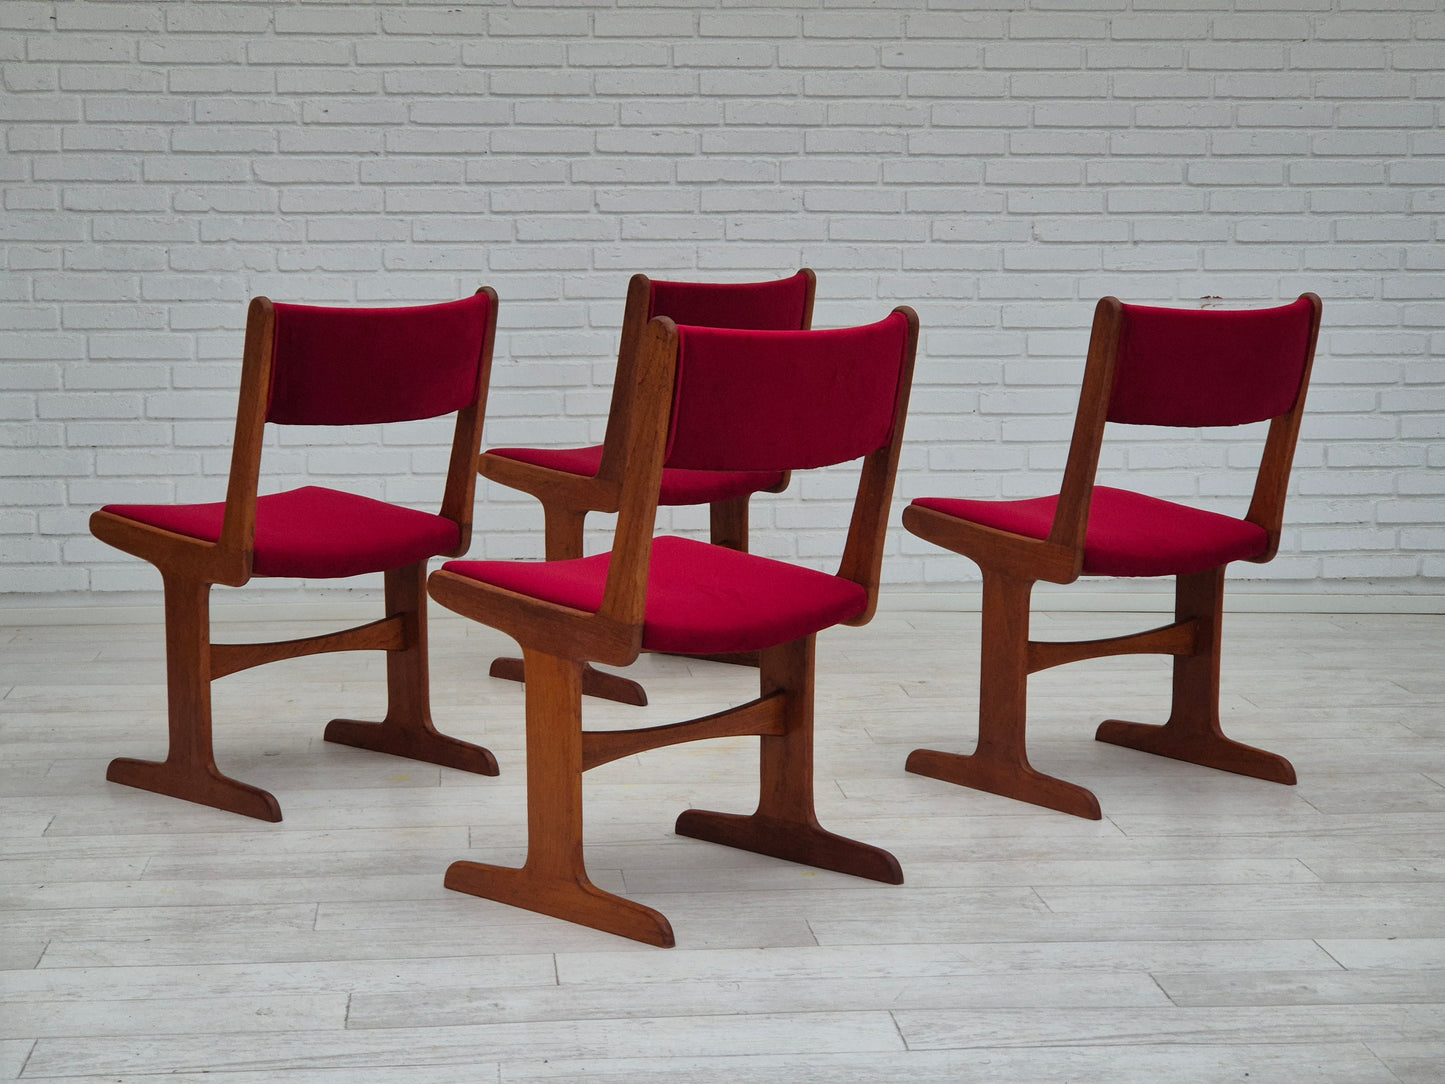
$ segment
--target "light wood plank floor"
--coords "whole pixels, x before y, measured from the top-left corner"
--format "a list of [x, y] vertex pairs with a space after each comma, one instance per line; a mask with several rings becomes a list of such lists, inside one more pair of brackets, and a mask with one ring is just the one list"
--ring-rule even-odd
[[[162, 755], [164, 691], [160, 624], [0, 628], [0, 891], [0, 1079], [409, 1084], [498, 1081], [698, 1081], [1441, 1082], [1445, 1062], [1445, 617], [1232, 615], [1227, 619], [1224, 712], [1232, 735], [1291, 757], [1301, 782], [1286, 788], [1093, 743], [1093, 725], [1107, 714], [1158, 722], [1168, 699], [1166, 660], [1098, 660], [1035, 676], [1031, 689], [1034, 763], [1097, 791], [1106, 819], [1094, 824], [904, 773], [910, 748], [972, 749], [978, 615], [885, 612], [865, 629], [834, 629], [819, 638], [819, 809], [825, 825], [893, 850], [906, 872], [903, 887], [874, 884], [672, 836], [673, 817], [691, 804], [747, 812], [755, 792], [755, 740], [731, 739], [652, 752], [590, 772], [586, 788], [590, 866], [598, 882], [662, 909], [674, 923], [679, 947], [663, 951], [442, 889], [442, 870], [455, 858], [518, 863], [524, 844], [521, 691], [484, 675], [503, 639], [446, 614], [433, 614], [435, 714], [441, 728], [492, 747], [504, 772], [493, 780], [326, 744], [319, 733], [330, 716], [376, 717], [383, 691], [381, 656], [354, 654], [299, 660], [226, 678], [214, 686], [221, 767], [278, 795], [286, 820], [271, 826], [104, 782], [110, 757]], [[649, 725], [703, 713], [754, 695], [750, 670], [649, 657], [634, 668], [654, 699], [649, 709], [591, 705], [593, 726]], [[1094, 636], [1144, 626], [1136, 615], [1037, 614], [1038, 636]], [[312, 626], [230, 624], [217, 639], [300, 635]]]

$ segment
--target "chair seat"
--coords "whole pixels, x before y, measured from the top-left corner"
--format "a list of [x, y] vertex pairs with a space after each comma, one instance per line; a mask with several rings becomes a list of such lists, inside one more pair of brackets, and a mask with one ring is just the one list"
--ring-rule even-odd
[[[1129, 577], [1192, 574], [1258, 555], [1268, 548], [1265, 529], [1249, 522], [1125, 490], [1095, 486], [1085, 538], [1083, 574]], [[1046, 539], [1052, 526], [1058, 496], [1010, 501], [988, 501], [940, 498], [919, 498], [913, 504], [980, 525], [1031, 538]]]
[[[460, 539], [458, 525], [450, 519], [323, 487], [305, 487], [257, 499], [253, 573], [258, 576], [320, 578], [335, 578], [402, 568], [456, 549]], [[188, 505], [109, 505], [103, 511], [180, 534], [212, 542], [220, 538], [225, 506], [220, 503]]]
[[[770, 489], [781, 482], [783, 473], [772, 471], [711, 471], [664, 468], [658, 504], [664, 506], [679, 506], [720, 502]], [[490, 454], [585, 477], [595, 477], [600, 466], [603, 449], [601, 445], [585, 448], [561, 449], [501, 448], [488, 450]]]
[[[671, 536], [660, 536], [653, 541], [644, 618], [643, 649], [670, 653], [705, 654], [751, 651], [783, 644], [850, 619], [865, 611], [868, 601], [865, 589], [850, 580], [714, 545]], [[454, 561], [443, 566], [448, 571], [514, 592], [587, 612], [600, 609], [611, 554], [602, 554], [580, 559], [554, 562]]]

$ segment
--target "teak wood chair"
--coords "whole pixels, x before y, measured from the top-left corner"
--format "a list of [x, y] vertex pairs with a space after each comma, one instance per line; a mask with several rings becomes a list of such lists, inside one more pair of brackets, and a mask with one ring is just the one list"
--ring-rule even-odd
[[[108, 780], [265, 820], [282, 820], [274, 795], [221, 774], [213, 758], [211, 681], [268, 662], [325, 652], [370, 649], [387, 651], [388, 706], [381, 723], [336, 719], [325, 728], [326, 740], [489, 775], [498, 773], [490, 751], [437, 732], [430, 718], [424, 584], [428, 557], [463, 554], [469, 545], [478, 453], [496, 322], [497, 294], [485, 287], [469, 298], [437, 305], [382, 309], [347, 309], [278, 304], [259, 296], [249, 307], [235, 436], [225, 502], [194, 505], [111, 505], [91, 515], [90, 529], [98, 539], [156, 565], [163, 579], [168, 693], [169, 753], [163, 762], [116, 758], [106, 771]], [[264, 424], [359, 425], [433, 418], [453, 413], [456, 423], [440, 514], [435, 515], [325, 488], [312, 486], [257, 497]], [[330, 578], [384, 571], [385, 618], [350, 630], [276, 643], [216, 644], [210, 640], [209, 601], [211, 585], [243, 586], [252, 576]]]
[[[902, 307], [878, 324], [844, 330], [775, 332], [680, 327], [656, 317], [641, 332], [621, 395], [632, 417], [622, 472], [613, 550], [592, 557], [546, 562], [449, 562], [429, 578], [428, 589], [438, 603], [513, 636], [521, 644], [526, 666], [528, 853], [521, 869], [458, 861], [446, 873], [445, 886], [661, 946], [675, 943], [671, 926], [659, 911], [594, 887], [587, 876], [582, 851], [582, 773], [601, 764], [662, 746], [713, 737], [760, 735], [760, 803], [749, 816], [689, 809], [675, 823], [679, 834], [890, 883], [903, 880], [898, 864], [889, 852], [827, 832], [816, 820], [813, 793], [814, 640], [816, 632], [836, 624], [864, 624], [874, 611], [890, 498], [899, 454], [917, 337], [916, 316]], [[688, 469], [774, 471], [819, 467], [861, 458], [864, 464], [837, 576], [707, 543], [652, 534], [663, 465]], [[699, 654], [760, 650], [760, 697], [743, 705], [686, 722], [622, 731], [582, 731], [582, 677], [587, 661], [627, 665], [643, 650]]]
[[[631, 415], [627, 396], [618, 391], [631, 383], [629, 369], [641, 330], [652, 317], [667, 316], [679, 325], [758, 330], [806, 330], [810, 327], [817, 278], [807, 267], [785, 279], [746, 283], [702, 283], [650, 280], [645, 274], [634, 275], [629, 284], [621, 334], [616, 376], [603, 445], [569, 449], [498, 448], [486, 452], [478, 463], [481, 474], [495, 482], [533, 494], [543, 505], [545, 559], [566, 560], [582, 557], [586, 513], [618, 511]], [[790, 482], [787, 471], [706, 471], [664, 467], [658, 504], [665, 506], [709, 504], [711, 542], [741, 551], [747, 551], [749, 500], [754, 492], [780, 492]], [[640, 706], [647, 703], [644, 687], [632, 679], [588, 666], [583, 677], [584, 694]], [[492, 677], [523, 681], [523, 662], [516, 658], [498, 658], [489, 669]], [[736, 653], [720, 660], [757, 665], [756, 654]]]
[[[1126, 305], [1109, 296], [1097, 305], [1070, 452], [1059, 495], [1026, 500], [990, 501], [926, 498], [913, 501], [902, 517], [909, 532], [977, 562], [983, 576], [981, 681], [977, 749], [971, 756], [918, 748], [907, 757], [906, 770], [1091, 819], [1102, 816], [1095, 796], [1085, 788], [1039, 772], [1028, 763], [1025, 740], [1027, 678], [1031, 673], [1082, 659], [1144, 653], [1173, 655], [1172, 709], [1164, 725], [1105, 720], [1095, 734], [1100, 741], [1291, 785], [1296, 772], [1286, 758], [1225, 738], [1219, 720], [1220, 639], [1225, 568], [1232, 561], [1268, 562], [1277, 552], [1286, 493], [1319, 328], [1321, 301], [1307, 293], [1292, 304], [1265, 310], [1183, 310]], [[1094, 485], [1105, 422], [1182, 427], [1233, 426], [1270, 420], [1251, 504], [1242, 520], [1119, 489]], [[1046, 642], [1029, 639], [1030, 593], [1035, 582], [1071, 583], [1081, 575], [1177, 577], [1174, 623], [1141, 633], [1093, 641]]]

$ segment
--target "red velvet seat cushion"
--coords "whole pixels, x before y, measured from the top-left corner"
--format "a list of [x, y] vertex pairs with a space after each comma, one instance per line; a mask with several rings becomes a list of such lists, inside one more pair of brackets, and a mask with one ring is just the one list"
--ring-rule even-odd
[[[775, 471], [706, 471], [663, 468], [659, 505], [666, 506], [696, 505], [727, 500], [772, 488], [781, 481], [782, 473]], [[594, 477], [599, 469], [603, 450], [601, 445], [587, 448], [557, 449], [502, 448], [488, 450], [490, 454], [586, 477]]]
[[[255, 575], [277, 577], [335, 578], [400, 568], [454, 550], [459, 542], [459, 527], [449, 519], [360, 496], [320, 487], [307, 487], [257, 498], [254, 569]], [[104, 511], [184, 535], [214, 542], [220, 537], [225, 505], [220, 503], [194, 505], [110, 505]]]
[[[704, 654], [755, 650], [785, 643], [857, 616], [867, 607], [867, 594], [861, 585], [832, 575], [684, 538], [661, 536], [653, 542], [646, 599], [643, 647], [653, 651]], [[521, 594], [594, 613], [602, 601], [610, 553], [574, 560], [550, 562], [452, 561], [443, 566], [446, 570]]]
[[[1265, 530], [1249, 522], [1128, 491], [1095, 486], [1086, 533], [1083, 573], [1114, 576], [1148, 576], [1190, 574], [1261, 554], [1268, 544]], [[1012, 501], [987, 501], [923, 497], [912, 504], [982, 525], [1037, 539], [1046, 538], [1051, 528], [1058, 496]]]

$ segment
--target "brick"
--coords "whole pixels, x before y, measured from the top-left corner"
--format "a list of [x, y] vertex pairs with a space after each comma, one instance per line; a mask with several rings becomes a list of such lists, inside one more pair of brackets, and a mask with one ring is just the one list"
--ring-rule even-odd
[[380, 13], [376, 9], [363, 5], [343, 7], [333, 7], [309, 5], [301, 8], [279, 8], [274, 11], [273, 20], [274, 31], [279, 34], [332, 35], [361, 35], [378, 29]]
[[335, 186], [308, 188], [288, 186], [280, 192], [279, 210], [291, 214], [320, 214], [373, 213], [383, 210], [384, 194], [369, 188], [346, 188]]
[[492, 41], [468, 42], [462, 45], [462, 61], [464, 65], [489, 68], [500, 67], [549, 68], [561, 68], [565, 62], [566, 53], [564, 45], [554, 42], [522, 42], [503, 39], [497, 39]]
[[1016, 98], [1069, 98], [1096, 99], [1106, 97], [1109, 93], [1110, 80], [1108, 76], [1094, 72], [1080, 72], [1045, 71], [1041, 72], [1018, 72], [1007, 77], [1007, 92]]
[[1312, 82], [1315, 93], [1323, 96], [1343, 98], [1406, 98], [1412, 95], [1414, 81], [1408, 74], [1357, 71], [1333, 72], [1314, 76]]
[[[774, 45], [758, 42], [729, 43], [717, 42], [700, 43], [677, 43], [672, 46], [672, 61], [674, 65], [687, 68], [735, 68], [770, 67], [779, 60]], [[799, 55], [795, 49], [795, 60]], [[786, 66], [799, 66], [795, 63]]]
[[1326, 41], [1333, 39], [1354, 42], [1377, 40], [1407, 40], [1412, 37], [1412, 28], [1415, 22], [1408, 14], [1400, 12], [1372, 12], [1367, 14], [1352, 14], [1336, 13], [1324, 16], [1315, 21], [1312, 31], [1314, 38]]
[[138, 57], [141, 63], [149, 65], [182, 64], [233, 64], [241, 62], [244, 47], [239, 43], [221, 38], [167, 37], [156, 39], [142, 39], [138, 44]]
[[164, 211], [168, 205], [168, 197], [166, 191], [138, 186], [83, 186], [67, 185], [62, 191], [61, 205], [67, 210], [74, 211], [133, 212]]
[[1435, 118], [1435, 107], [1427, 102], [1407, 102], [1367, 103], [1355, 102], [1340, 104], [1337, 113], [1337, 121], [1341, 128], [1354, 127], [1379, 128], [1419, 128], [1431, 125]]
[[164, 128], [141, 128], [107, 127], [88, 125], [81, 127], [69, 126], [61, 132], [61, 145], [64, 151], [126, 151], [155, 152], [164, 151], [168, 144], [168, 134]]
[[306, 127], [302, 128], [284, 128], [279, 131], [278, 150], [283, 154], [319, 154], [324, 153], [347, 154], [377, 154], [383, 150], [384, 139], [394, 134], [363, 128], [329, 128]]
[[[6, 90], [17, 93], [28, 93], [55, 91], [59, 89], [59, 66], [28, 65], [20, 63], [6, 63], [0, 69], [0, 83]], [[18, 60], [18, 56], [4, 59]], [[23, 48], [17, 51], [23, 53]]]
[[958, 41], [954, 42], [907, 41], [898, 43], [887, 42], [880, 47], [879, 62], [884, 68], [919, 69], [957, 69], [977, 67], [981, 65], [982, 57], [981, 47], [975, 43]]
[[[704, 88], [700, 93], [717, 93], [706, 88], [709, 82], [721, 82], [734, 88], [733, 93], [743, 93], [738, 84], [767, 81], [771, 85], [800, 83], [800, 77], [792, 73], [737, 73], [738, 83], [734, 84], [719, 77], [719, 73], [711, 71], [650, 70], [646, 71], [624, 69], [616, 71], [599, 70], [592, 73], [594, 92], [600, 96], [645, 96], [654, 99], [665, 96], [698, 94], [700, 87]], [[759, 91], [782, 94], [787, 91]]]
[[276, 91], [281, 94], [318, 95], [371, 95], [383, 90], [383, 78], [378, 72], [347, 69], [301, 69], [279, 68], [276, 72]]
[[177, 212], [202, 212], [217, 211], [234, 213], [243, 212], [266, 212], [274, 209], [277, 203], [276, 194], [267, 190], [212, 186], [205, 188], [190, 188], [174, 192], [171, 205]]
[[353, 51], [349, 42], [342, 41], [314, 40], [301, 41], [273, 38], [253, 40], [246, 44], [246, 63], [264, 65], [273, 64], [296, 65], [349, 65], [353, 59]]
[[1320, 36], [1317, 23], [1306, 15], [1253, 12], [1235, 15], [1216, 15], [1211, 20], [1213, 37], [1220, 41], [1269, 39], [1295, 42]]
[[109, 36], [66, 34], [27, 37], [26, 42], [26, 59], [33, 62], [121, 63], [135, 59], [136, 51], [131, 40], [124, 34]]
[[[414, 95], [444, 95], [457, 97], [485, 96], [494, 86], [490, 72], [478, 69], [453, 69], [418, 67], [384, 72], [381, 85], [387, 94], [407, 96]], [[400, 102], [387, 102], [384, 108], [393, 109], [400, 114], [405, 105]], [[360, 121], [365, 113], [359, 108], [355, 119]]]
[[1170, 72], [1150, 73], [1120, 72], [1113, 77], [1113, 94], [1119, 98], [1207, 98], [1211, 89], [1208, 75], [1186, 72]]
[[142, 94], [165, 92], [167, 85], [167, 77], [163, 72], [139, 70], [116, 65], [64, 64], [59, 69], [59, 87], [62, 91], [86, 93], [97, 92], [128, 92]]
[[207, 67], [183, 68], [170, 69], [167, 79], [170, 93], [179, 95], [196, 94], [269, 94], [278, 90], [278, 76], [268, 69]]
[[[86, 99], [83, 107], [86, 121], [106, 123], [184, 123], [192, 117], [192, 110], [189, 102], [166, 98], [99, 97]], [[72, 119], [79, 114], [73, 110], [71, 116], [46, 119]], [[0, 97], [0, 104], [6, 100]]]
[[136, 159], [128, 155], [118, 156], [99, 154], [36, 157], [31, 163], [32, 175], [38, 181], [132, 182], [140, 179], [139, 165]]
[[1024, 43], [998, 42], [985, 45], [983, 52], [983, 67], [1008, 70], [1035, 69], [1076, 69], [1082, 67], [1084, 56], [1083, 46], [1077, 44], [1029, 42]]
[[171, 132], [171, 146], [174, 151], [186, 153], [261, 154], [275, 153], [276, 138], [273, 132], [258, 126], [237, 126], [208, 125], [200, 128], [178, 127]]
[[1243, 72], [1224, 72], [1213, 77], [1214, 95], [1219, 98], [1270, 99], [1309, 98], [1313, 81], [1307, 72], [1294, 71]]
[[1161, 43], [1145, 44], [1132, 40], [1126, 44], [1089, 44], [1085, 51], [1086, 66], [1095, 69], [1176, 69], [1184, 66], [1185, 54], [1182, 46], [1174, 43]]
[[519, 71], [504, 70], [490, 73], [490, 89], [493, 94], [531, 96], [560, 97], [585, 96], [590, 89], [591, 73], [587, 71]]

